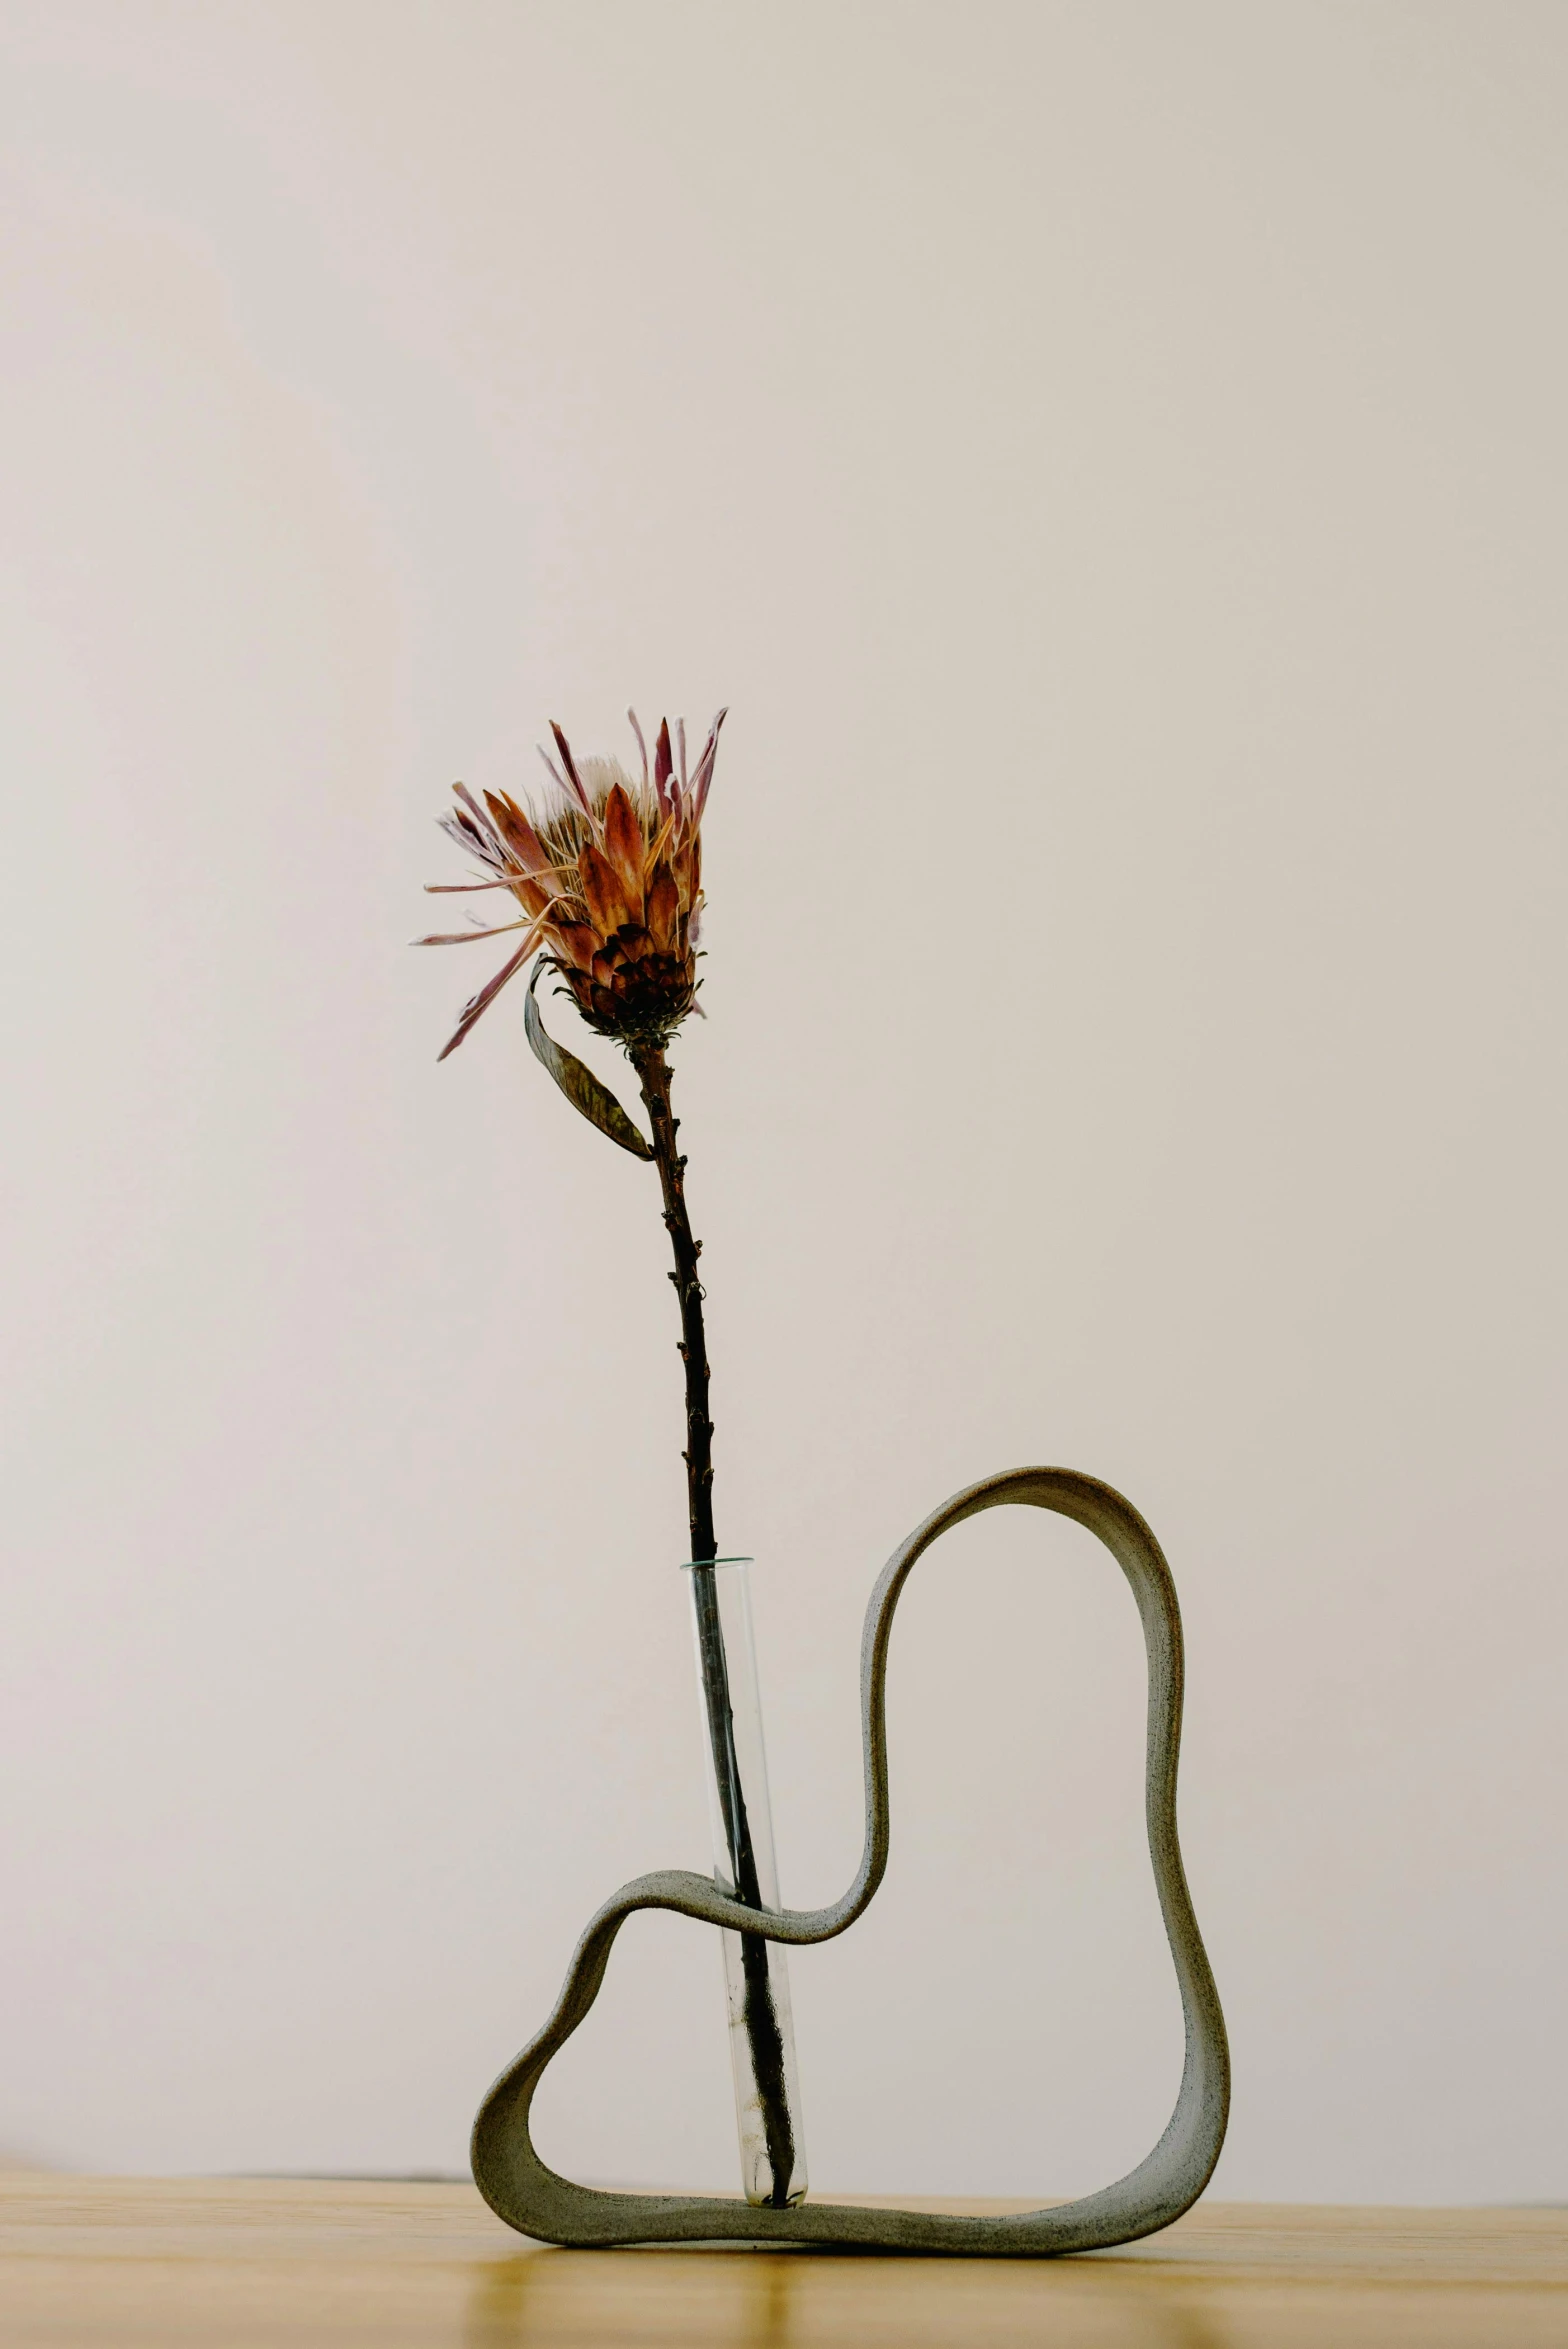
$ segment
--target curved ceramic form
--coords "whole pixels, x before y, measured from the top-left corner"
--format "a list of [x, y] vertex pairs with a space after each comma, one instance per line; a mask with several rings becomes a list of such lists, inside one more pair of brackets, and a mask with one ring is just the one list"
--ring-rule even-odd
[[[623, 1886], [595, 1915], [577, 1947], [558, 2005], [544, 2029], [497, 2081], [479, 2110], [472, 2138], [473, 2174], [483, 2196], [503, 2220], [532, 2238], [578, 2247], [681, 2241], [766, 2243], [905, 2253], [1045, 2255], [1110, 2246], [1158, 2231], [1191, 2207], [1211, 2176], [1226, 2131], [1230, 2064], [1222, 2012], [1186, 1884], [1177, 1835], [1176, 1792], [1183, 1678], [1180, 1614], [1171, 1574], [1152, 1532], [1128, 1502], [1102, 1482], [1068, 1470], [1030, 1467], [986, 1480], [955, 1496], [921, 1525], [888, 1561], [868, 1605], [861, 1655], [867, 1840], [857, 1878], [840, 1902], [814, 1912], [758, 1912], [690, 1871], [657, 1871]], [[549, 2062], [590, 2012], [621, 1925], [638, 1908], [659, 1908], [787, 1944], [813, 1944], [842, 1933], [866, 1909], [885, 1871], [891, 1835], [885, 1733], [885, 1679], [891, 1623], [904, 1582], [918, 1559], [945, 1531], [985, 1509], [1010, 1503], [1046, 1508], [1082, 1523], [1108, 1548], [1128, 1579], [1140, 1612], [1148, 1661], [1146, 1820], [1153, 1873], [1183, 2005], [1186, 2047], [1182, 2081], [1171, 2121], [1151, 2153], [1122, 2179], [1084, 2198], [1022, 2214], [960, 2216], [809, 2202], [790, 2209], [759, 2208], [738, 2199], [615, 2193], [578, 2186], [550, 2171], [532, 2146], [528, 2124], [533, 2093]]]

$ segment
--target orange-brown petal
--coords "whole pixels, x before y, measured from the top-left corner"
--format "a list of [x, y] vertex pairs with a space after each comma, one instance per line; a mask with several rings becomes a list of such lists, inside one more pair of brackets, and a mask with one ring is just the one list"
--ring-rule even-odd
[[658, 823], [645, 847], [642, 871], [644, 886], [650, 881], [656, 866], [670, 846], [676, 827], [676, 818], [673, 810]]
[[680, 898], [675, 878], [668, 864], [660, 862], [647, 892], [646, 920], [649, 933], [656, 947], [662, 951], [669, 951], [673, 945], [680, 912]]
[[603, 812], [604, 854], [622, 882], [633, 918], [640, 917], [642, 909], [642, 875], [645, 846], [644, 836], [628, 795], [620, 783], [616, 782], [609, 791]]
[[670, 860], [677, 885], [682, 911], [690, 912], [700, 894], [700, 837], [693, 833], [683, 839]]
[[623, 925], [631, 916], [631, 907], [617, 873], [591, 841], [581, 849], [578, 859], [578, 871], [583, 895], [590, 918], [601, 934], [608, 935]]
[[507, 847], [529, 873], [549, 871], [551, 860], [523, 811], [510, 798], [485, 792], [487, 807]]
[[550, 924], [552, 940], [558, 953], [575, 968], [586, 971], [591, 968], [594, 956], [600, 942], [594, 930], [586, 924]]

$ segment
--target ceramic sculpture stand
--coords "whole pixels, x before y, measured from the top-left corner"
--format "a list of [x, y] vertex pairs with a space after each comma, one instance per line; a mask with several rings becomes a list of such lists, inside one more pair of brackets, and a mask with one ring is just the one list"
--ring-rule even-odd
[[[1152, 1532], [1132, 1506], [1107, 1485], [1073, 1471], [1032, 1467], [988, 1479], [957, 1495], [925, 1521], [891, 1558], [871, 1595], [862, 1643], [862, 1696], [866, 1783], [866, 1843], [857, 1879], [840, 1902], [815, 1912], [758, 1912], [689, 1871], [660, 1871], [629, 1882], [601, 1908], [584, 1933], [550, 2022], [493, 2086], [478, 2114], [471, 2143], [474, 2180], [496, 2214], [526, 2236], [581, 2248], [664, 2242], [764, 2243], [848, 2250], [1005, 2256], [1048, 2255], [1113, 2246], [1153, 2233], [1186, 2212], [1209, 2181], [1224, 2138], [1229, 2104], [1229, 2059], [1222, 2013], [1185, 1880], [1177, 1835], [1176, 1796], [1183, 1676], [1180, 1614], [1171, 1574]], [[661, 1907], [713, 1925], [793, 1945], [820, 1943], [848, 1929], [870, 1903], [886, 1868], [890, 1833], [884, 1685], [892, 1618], [905, 1581], [919, 1557], [945, 1532], [982, 1510], [1011, 1503], [1046, 1508], [1085, 1525], [1110, 1551], [1130, 1583], [1143, 1626], [1148, 1668], [1146, 1815], [1151, 1863], [1184, 2011], [1186, 2060], [1172, 2120], [1151, 2153], [1122, 2179], [1084, 2198], [1022, 2214], [965, 2216], [804, 2202], [795, 2208], [758, 2207], [738, 2199], [615, 2193], [578, 2186], [550, 2171], [534, 2150], [528, 2127], [532, 2097], [545, 2068], [593, 2007], [619, 1928], [636, 1909]]]

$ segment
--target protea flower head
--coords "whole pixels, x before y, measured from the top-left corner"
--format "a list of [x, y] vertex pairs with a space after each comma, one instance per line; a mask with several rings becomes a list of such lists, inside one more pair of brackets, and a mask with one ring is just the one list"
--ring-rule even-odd
[[437, 893], [508, 890], [521, 908], [520, 920], [428, 937], [419, 944], [465, 943], [521, 931], [521, 943], [503, 967], [470, 999], [440, 1059], [455, 1049], [508, 982], [536, 952], [562, 975], [588, 1025], [629, 1049], [662, 1046], [694, 1006], [701, 895], [701, 826], [725, 710], [714, 719], [703, 751], [688, 776], [684, 722], [678, 722], [673, 751], [668, 721], [660, 723], [652, 765], [635, 714], [628, 712], [642, 761], [638, 780], [612, 758], [575, 759], [561, 727], [551, 724], [560, 766], [540, 749], [554, 789], [544, 811], [487, 791], [483, 809], [463, 784], [454, 787], [459, 806], [441, 819], [443, 831], [481, 864], [487, 877], [471, 883], [429, 885]]

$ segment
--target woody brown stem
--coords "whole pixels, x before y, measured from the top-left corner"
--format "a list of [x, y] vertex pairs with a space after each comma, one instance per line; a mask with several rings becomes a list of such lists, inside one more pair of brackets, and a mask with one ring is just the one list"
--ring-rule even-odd
[[711, 1447], [713, 1427], [708, 1408], [709, 1377], [698, 1263], [702, 1245], [693, 1238], [684, 1193], [685, 1160], [676, 1147], [677, 1124], [671, 1108], [671, 1072], [662, 1047], [645, 1047], [633, 1058], [650, 1124], [664, 1202], [664, 1221], [671, 1238], [675, 1268], [670, 1277], [676, 1288], [681, 1318], [687, 1431], [686, 1460], [691, 1551], [693, 1561], [711, 1560], [717, 1555], [713, 1521]]
[[[684, 1193], [685, 1160], [676, 1146], [678, 1123], [671, 1108], [671, 1072], [662, 1046], [643, 1046], [631, 1054], [649, 1119], [674, 1259], [673, 1273], [681, 1316], [687, 1433], [686, 1462], [693, 1585], [704, 1697], [713, 1762], [736, 1896], [749, 1907], [762, 1908], [759, 1875], [736, 1748], [727, 1661], [713, 1562], [717, 1555], [712, 1499], [712, 1436], [702, 1290], [697, 1268], [702, 1245], [693, 1238]], [[795, 2153], [785, 2074], [783, 2042], [771, 1990], [767, 1943], [761, 1936], [743, 1933], [744, 2016], [772, 2178], [771, 2205], [786, 2206]]]

